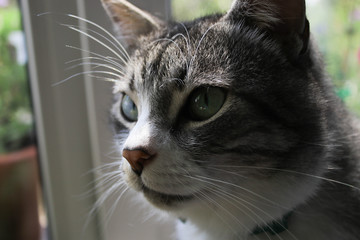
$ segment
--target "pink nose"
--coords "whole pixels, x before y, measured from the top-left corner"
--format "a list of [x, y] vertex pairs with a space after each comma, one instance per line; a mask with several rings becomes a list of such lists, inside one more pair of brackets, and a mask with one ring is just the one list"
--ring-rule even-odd
[[131, 166], [132, 170], [139, 175], [141, 174], [145, 166], [151, 162], [152, 160], [154, 155], [151, 155], [147, 153], [142, 150], [130, 150], [124, 149], [122, 154], [124, 158], [128, 161]]

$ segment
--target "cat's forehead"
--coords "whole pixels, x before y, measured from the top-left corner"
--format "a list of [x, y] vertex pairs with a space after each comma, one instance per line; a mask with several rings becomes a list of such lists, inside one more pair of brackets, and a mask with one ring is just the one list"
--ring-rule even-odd
[[236, 85], [240, 86], [260, 72], [264, 75], [265, 69], [274, 64], [274, 59], [279, 59], [279, 49], [275, 42], [268, 39], [259, 31], [242, 24], [236, 26], [218, 19], [209, 18], [198, 22], [170, 24], [166, 29], [141, 38], [141, 44], [132, 54], [125, 68], [125, 76], [118, 85], [117, 90], [125, 92], [129, 91], [143, 94], [148, 91], [148, 96], [155, 94], [159, 96], [163, 93], [168, 94], [175, 91], [180, 91], [188, 93], [200, 86], [213, 86], [231, 89]]
[[229, 64], [221, 56], [226, 56], [229, 50], [227, 45], [226, 39], [220, 36], [221, 28], [216, 24], [204, 24], [196, 26], [188, 27], [183, 24], [178, 24], [168, 29], [165, 33], [149, 39], [144, 38], [143, 44], [134, 53], [127, 65], [126, 72], [127, 80], [130, 85], [131, 90], [147, 90], [154, 89], [158, 90], [166, 88], [172, 90], [177, 90], [192, 89], [202, 85], [210, 85], [214, 86], [225, 87], [229, 85], [227, 68]]

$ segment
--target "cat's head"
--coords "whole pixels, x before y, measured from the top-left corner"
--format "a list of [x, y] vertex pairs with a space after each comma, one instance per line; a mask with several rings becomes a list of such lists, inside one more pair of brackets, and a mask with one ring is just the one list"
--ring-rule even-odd
[[326, 105], [322, 72], [309, 37], [309, 25], [305, 15], [305, 4], [303, 0], [239, 0], [234, 2], [227, 14], [210, 16], [183, 23], [173, 22], [167, 23], [143, 11], [123, 0], [103, 0], [104, 5], [128, 51], [127, 63], [121, 71], [124, 76], [116, 82], [114, 87], [115, 101], [112, 110], [116, 132], [124, 140], [120, 147], [123, 157], [121, 164], [127, 184], [144, 195], [151, 203], [160, 208], [182, 212], [200, 207], [237, 212], [242, 211], [246, 212], [253, 211], [266, 218], [259, 209], [265, 209], [274, 216], [300, 203], [312, 193], [317, 184], [314, 179], [293, 173], [320, 174], [326, 168], [325, 155], [327, 150], [322, 144], [325, 140], [326, 123], [324, 119]]

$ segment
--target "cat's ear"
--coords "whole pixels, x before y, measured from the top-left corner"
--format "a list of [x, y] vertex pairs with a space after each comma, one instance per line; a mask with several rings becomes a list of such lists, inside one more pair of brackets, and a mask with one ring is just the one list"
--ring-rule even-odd
[[236, 21], [245, 17], [255, 23], [259, 28], [265, 28], [276, 34], [280, 38], [282, 39], [286, 47], [290, 49], [297, 55], [307, 51], [309, 39], [309, 23], [306, 17], [306, 13], [305, 0], [235, 0], [226, 16], [227, 20]]
[[136, 48], [139, 43], [139, 37], [147, 35], [151, 32], [160, 29], [165, 25], [164, 22], [149, 13], [142, 10], [125, 0], [101, 0], [102, 3], [105, 9], [112, 21], [116, 32], [121, 40], [126, 46], [129, 50]]

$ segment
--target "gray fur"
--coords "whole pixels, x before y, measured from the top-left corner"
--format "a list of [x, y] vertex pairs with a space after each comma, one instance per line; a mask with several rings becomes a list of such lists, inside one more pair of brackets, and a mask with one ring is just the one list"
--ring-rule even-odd
[[[118, 106], [124, 92], [134, 100], [139, 110], [139, 123], [127, 123], [119, 116], [119, 107], [113, 108], [115, 126], [126, 125], [129, 129], [129, 139], [121, 148], [138, 148], [154, 151], [158, 154], [153, 162], [145, 167], [141, 177], [132, 172], [125, 159], [122, 163], [127, 183], [136, 190], [143, 192], [150, 203], [179, 217], [188, 219], [191, 225], [184, 229], [198, 229], [192, 239], [258, 239], [250, 233], [256, 227], [281, 218], [287, 211], [294, 211], [289, 221], [289, 230], [276, 236], [259, 236], [259, 239], [338, 240], [354, 240], [360, 237], [360, 146], [360, 136], [359, 123], [346, 109], [334, 93], [329, 79], [324, 71], [321, 58], [312, 39], [308, 38], [308, 27], [306, 18], [299, 17], [298, 21], [287, 25], [277, 12], [269, 12], [268, 19], [264, 11], [270, 11], [272, 5], [281, 8], [279, 1], [256, 1], [243, 1], [237, 0], [228, 14], [210, 16], [183, 23], [169, 23], [137, 37], [136, 46], [132, 46], [130, 59], [126, 67], [126, 74], [119, 82], [128, 86], [116, 92], [116, 102], [114, 106]], [[226, 89], [227, 97], [223, 108], [212, 118], [203, 122], [192, 121], [187, 114], [187, 99], [193, 90], [203, 86], [214, 86]], [[302, 26], [295, 29], [278, 30], [280, 20], [282, 26]], [[247, 6], [260, 6], [258, 13], [255, 8], [247, 9]], [[144, 135], [144, 141], [134, 136], [135, 132], [140, 136]]]

